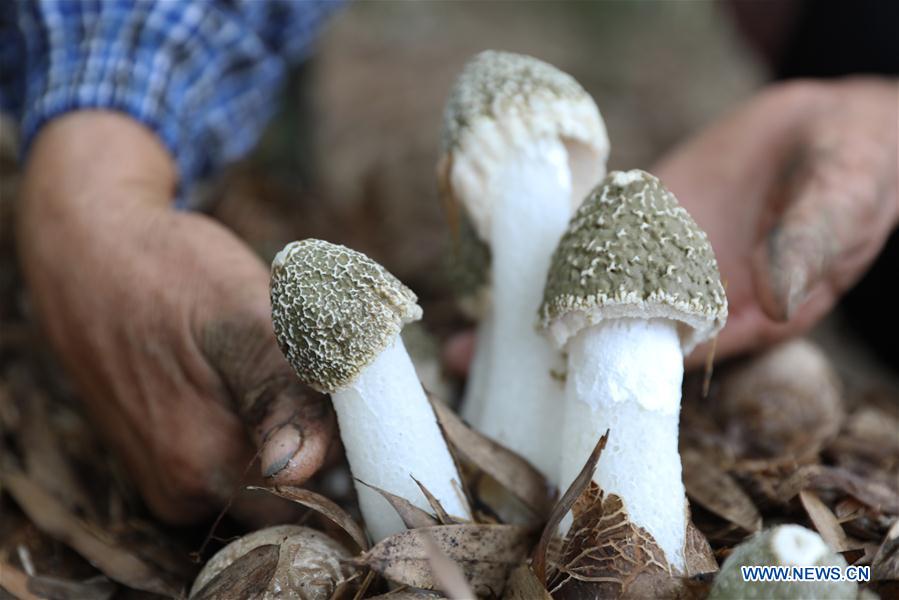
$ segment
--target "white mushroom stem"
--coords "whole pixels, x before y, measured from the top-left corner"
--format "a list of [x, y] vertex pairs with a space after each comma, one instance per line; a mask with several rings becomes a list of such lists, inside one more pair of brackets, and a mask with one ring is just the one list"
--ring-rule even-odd
[[494, 196], [490, 230], [493, 282], [493, 331], [488, 343], [490, 372], [483, 411], [475, 426], [487, 435], [525, 457], [555, 484], [558, 461], [557, 435], [563, 387], [553, 372], [560, 368], [560, 354], [547, 339], [537, 331], [536, 321], [552, 254], [568, 224], [572, 209], [572, 184], [566, 148], [558, 138], [544, 138], [519, 151], [492, 175], [489, 190]]
[[479, 323], [476, 334], [474, 352], [470, 366], [461, 407], [461, 416], [470, 424], [480, 423], [486, 401], [488, 381], [491, 370], [490, 365], [491, 352], [489, 344], [493, 334], [493, 319], [492, 310], [488, 310]]
[[594, 480], [606, 494], [616, 494], [621, 498], [632, 523], [646, 529], [663, 551], [670, 565], [677, 571], [683, 572], [686, 525], [685, 491], [682, 481], [678, 444], [678, 429], [683, 371], [683, 356], [676, 323], [666, 319], [612, 319], [582, 330], [567, 343], [568, 367], [566, 383], [561, 468], [561, 489], [566, 489], [582, 468], [600, 436], [608, 429], [610, 436], [595, 473]]
[[[472, 518], [459, 486], [461, 480], [428, 400], [418, 379], [401, 338], [397, 336], [393, 343], [381, 352], [350, 385], [331, 394], [349, 464], [354, 478], [402, 497], [428, 512], [433, 512], [412, 477], [418, 480], [435, 496], [450, 515], [466, 519]], [[359, 503], [369, 534], [375, 542], [405, 530], [405, 526], [389, 503], [377, 492], [356, 482]]]

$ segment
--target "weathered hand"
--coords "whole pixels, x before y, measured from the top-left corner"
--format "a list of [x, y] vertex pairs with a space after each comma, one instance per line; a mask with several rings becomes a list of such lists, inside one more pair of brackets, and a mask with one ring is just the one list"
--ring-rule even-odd
[[[51, 342], [78, 387], [91, 416], [111, 446], [120, 453], [152, 510], [167, 521], [184, 522], [202, 517], [223, 504], [239, 485], [259, 446], [262, 474], [279, 483], [302, 483], [321, 465], [334, 432], [334, 419], [327, 399], [300, 387], [276, 345], [270, 321], [267, 268], [231, 233], [204, 215], [174, 212], [169, 206], [173, 191], [174, 165], [152, 133], [122, 115], [99, 113], [72, 113], [53, 122], [38, 135], [27, 164], [18, 231], [20, 256], [36, 312]], [[254, 502], [237, 501], [234, 512], [260, 522], [272, 516], [271, 504], [258, 495]]]
[[[899, 87], [893, 79], [856, 78], [835, 82], [804, 81], [773, 86], [670, 152], [653, 170], [708, 233], [717, 255], [730, 304], [729, 322], [718, 339], [717, 356], [723, 357], [768, 344], [804, 331], [822, 317], [870, 265], [899, 219], [897, 192], [897, 141], [899, 134]], [[701, 363], [707, 353], [701, 348], [690, 358], [691, 365]]]

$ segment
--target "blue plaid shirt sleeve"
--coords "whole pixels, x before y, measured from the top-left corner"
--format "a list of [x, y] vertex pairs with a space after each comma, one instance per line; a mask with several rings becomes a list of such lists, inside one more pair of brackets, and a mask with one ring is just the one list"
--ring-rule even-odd
[[[319, 27], [328, 15], [341, 4], [339, 0], [24, 0], [5, 3], [0, 13], [0, 104], [19, 118], [24, 151], [44, 123], [65, 112], [84, 108], [105, 108], [125, 112], [154, 130], [175, 158], [179, 168], [181, 192], [187, 190], [192, 182], [250, 151], [276, 108], [276, 95], [282, 85], [289, 65], [306, 57]], [[178, 198], [182, 205], [187, 194], [181, 193]]]

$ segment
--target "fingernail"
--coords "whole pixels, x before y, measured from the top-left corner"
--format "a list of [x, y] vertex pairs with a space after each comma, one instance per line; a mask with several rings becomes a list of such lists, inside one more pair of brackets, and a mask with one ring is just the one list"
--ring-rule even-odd
[[815, 249], [807, 235], [787, 235], [783, 230], [775, 229], [769, 237], [768, 250], [768, 270], [771, 290], [776, 307], [776, 316], [785, 321], [792, 318], [805, 301], [810, 283], [810, 272], [815, 268], [809, 259], [814, 257]]
[[294, 424], [285, 424], [270, 434], [264, 443], [261, 459], [263, 474], [266, 478], [274, 476], [286, 467], [299, 450], [302, 443], [302, 434]]

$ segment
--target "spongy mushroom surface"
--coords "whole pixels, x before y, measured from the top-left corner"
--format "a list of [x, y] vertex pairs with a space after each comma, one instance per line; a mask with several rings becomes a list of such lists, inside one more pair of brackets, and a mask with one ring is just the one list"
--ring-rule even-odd
[[327, 393], [346, 385], [356, 377], [365, 366], [399, 334], [404, 324], [420, 319], [422, 313], [414, 293], [380, 265], [364, 255], [343, 246], [313, 239], [289, 243], [276, 256], [272, 265], [271, 295], [274, 330], [281, 349], [302, 380], [315, 389]]
[[546, 332], [568, 353], [560, 482], [563, 488], [576, 477], [601, 434], [610, 429], [609, 445], [593, 478], [603, 491], [620, 496], [632, 523], [649, 531], [675, 571], [683, 571], [686, 522], [686, 506], [677, 441], [684, 354], [719, 330], [726, 320], [727, 304], [714, 255], [706, 236], [655, 177], [641, 170], [610, 173], [578, 210], [553, 255], [540, 312]]
[[466, 394], [463, 415], [485, 434], [523, 455], [553, 481], [557, 459], [558, 403], [563, 390], [556, 376], [561, 364], [560, 354], [537, 332], [535, 314], [539, 306], [550, 257], [572, 213], [587, 189], [603, 175], [609, 147], [604, 125], [593, 100], [573, 78], [554, 67], [528, 56], [487, 50], [467, 63], [449, 98], [444, 116], [443, 145], [444, 189], [450, 190], [453, 202], [460, 202], [478, 237], [489, 244], [492, 306], [479, 328], [470, 389]]
[[718, 331], [727, 319], [727, 302], [714, 253], [707, 236], [655, 176], [640, 170], [611, 172], [576, 212], [553, 256], [541, 308], [542, 323], [559, 346], [582, 328], [610, 318], [632, 317], [672, 319], [682, 324], [680, 328], [685, 354]]
[[332, 597], [340, 583], [349, 579], [353, 570], [349, 565], [350, 554], [340, 544], [323, 533], [307, 527], [292, 525], [281, 525], [256, 531], [235, 540], [220, 550], [208, 561], [195, 580], [189, 596], [194, 596], [218, 574], [238, 559], [256, 548], [266, 545], [279, 545], [279, 556], [275, 574], [264, 597], [296, 597], [322, 600]]
[[857, 584], [850, 581], [807, 581], [803, 582], [773, 581], [744, 581], [740, 568], [746, 566], [836, 567], [843, 569], [848, 565], [843, 557], [830, 549], [817, 533], [797, 525], [783, 525], [763, 531], [737, 546], [726, 560], [716, 578], [709, 596], [709, 600], [833, 600], [840, 599], [851, 600], [857, 598]]
[[399, 334], [404, 324], [421, 316], [415, 295], [385, 269], [361, 253], [317, 239], [289, 244], [276, 258], [272, 270], [273, 327], [285, 355], [303, 382], [331, 395], [368, 532], [376, 542], [405, 528], [393, 507], [365, 483], [402, 497], [427, 511], [432, 510], [412, 477], [421, 482], [442, 504], [447, 513], [462, 518], [470, 518], [470, 511], [459, 486], [461, 480], [434, 414]]
[[502, 167], [510, 152], [529, 147], [532, 141], [545, 138], [561, 140], [566, 145], [574, 188], [566, 200], [572, 212], [590, 188], [604, 175], [609, 146], [605, 125], [594, 100], [573, 77], [549, 64], [526, 55], [488, 50], [480, 53], [466, 64], [451, 92], [446, 105], [441, 140], [442, 152], [445, 158], [450, 157], [449, 184], [454, 196], [462, 201], [476, 230], [482, 239], [490, 241], [490, 228], [494, 212], [490, 198], [482, 194], [487, 180]]

